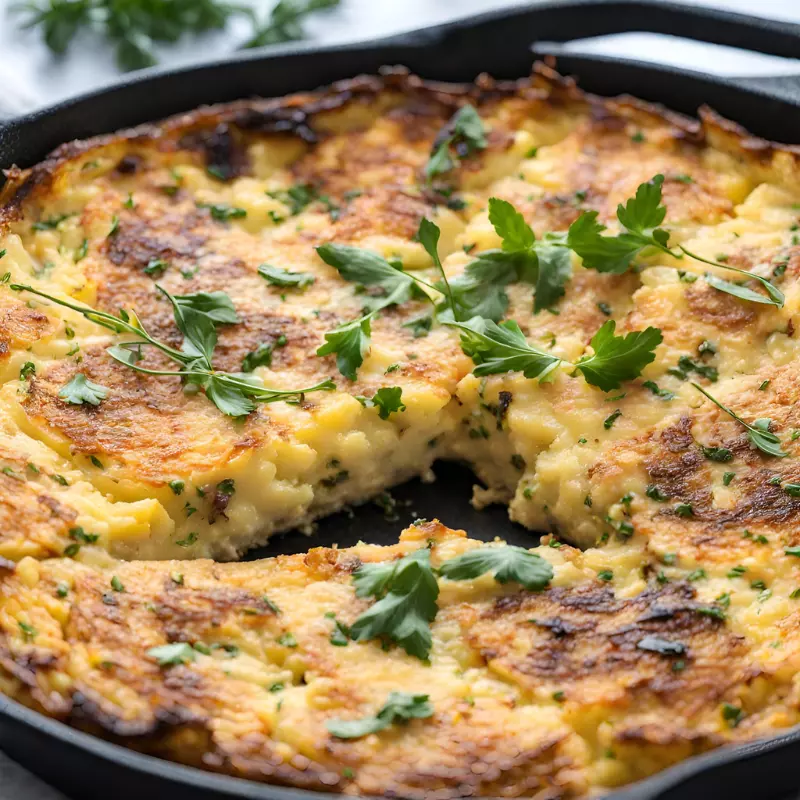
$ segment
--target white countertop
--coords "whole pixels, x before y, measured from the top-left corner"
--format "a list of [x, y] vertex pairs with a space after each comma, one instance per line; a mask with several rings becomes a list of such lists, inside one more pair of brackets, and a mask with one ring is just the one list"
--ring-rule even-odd
[[[11, 0], [0, 1], [0, 112], [28, 110], [113, 81], [118, 74], [111, 51], [91, 38], [82, 36], [65, 59], [54, 59], [35, 32], [20, 32], [6, 14]], [[366, 39], [417, 28], [491, 9], [519, 5], [519, 0], [355, 0], [343, 0], [339, 10], [318, 14], [307, 26], [312, 39], [322, 42], [342, 42]], [[579, 45], [580, 50], [680, 65], [704, 72], [734, 76], [800, 74], [800, 63], [664, 37], [655, 44], [652, 35], [622, 34]], [[228, 30], [159, 51], [163, 65], [195, 62], [229, 54], [246, 35], [240, 20]], [[49, 788], [0, 754], [0, 800], [65, 800], [61, 794]], [[780, 19], [800, 21], [800, 0], [706, 0], [705, 5]], [[272, 3], [257, 0], [252, 4], [267, 10]], [[107, 797], [114, 798], [114, 787], [106, 787]], [[693, 0], [681, 0], [692, 5]]]

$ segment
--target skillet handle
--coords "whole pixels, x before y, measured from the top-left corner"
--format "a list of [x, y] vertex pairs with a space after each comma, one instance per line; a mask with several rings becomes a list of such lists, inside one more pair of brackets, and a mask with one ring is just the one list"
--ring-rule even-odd
[[[476, 52], [492, 53], [493, 74], [520, 75], [527, 69], [523, 62], [530, 59], [530, 44], [534, 39], [561, 42], [623, 32], [646, 32], [666, 34], [788, 58], [800, 58], [800, 24], [714, 9], [680, 4], [662, 0], [568, 0], [561, 2], [546, 2], [495, 11], [442, 25], [429, 30], [418, 30], [385, 39], [380, 42], [410, 49], [440, 47], [447, 53], [462, 53], [467, 61], [473, 60]], [[449, 71], [445, 64], [443, 72]]]

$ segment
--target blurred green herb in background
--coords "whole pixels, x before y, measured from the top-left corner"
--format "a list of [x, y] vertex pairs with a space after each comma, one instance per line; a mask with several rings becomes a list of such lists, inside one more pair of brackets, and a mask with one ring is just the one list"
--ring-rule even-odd
[[154, 50], [155, 43], [175, 43], [185, 34], [200, 34], [223, 29], [233, 16], [243, 16], [251, 25], [251, 37], [240, 46], [250, 48], [298, 40], [306, 37], [302, 22], [309, 13], [338, 6], [341, 0], [280, 0], [262, 23], [252, 7], [215, 0], [30, 0], [11, 7], [12, 12], [20, 15], [22, 28], [41, 28], [44, 41], [53, 53], [63, 56], [80, 30], [89, 30], [106, 39], [115, 49], [118, 66], [124, 70], [134, 70], [156, 65], [157, 59]]

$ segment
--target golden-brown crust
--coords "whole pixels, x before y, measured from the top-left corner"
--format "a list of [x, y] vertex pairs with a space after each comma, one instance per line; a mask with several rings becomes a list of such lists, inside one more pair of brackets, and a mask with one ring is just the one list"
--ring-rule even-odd
[[[375, 643], [335, 646], [329, 642], [331, 623], [322, 613], [326, 610], [349, 623], [368, 603], [352, 599], [351, 576], [360, 551], [369, 562], [395, 558], [409, 549], [401, 545], [390, 548], [363, 548], [348, 552], [318, 548], [306, 554], [250, 565], [216, 565], [208, 561], [116, 564], [109, 570], [84, 567], [69, 561], [41, 562], [36, 586], [24, 588], [20, 576], [5, 575], [0, 584], [0, 616], [15, 612], [15, 598], [22, 591], [36, 634], [21, 642], [9, 624], [0, 624], [0, 671], [15, 678], [18, 698], [78, 727], [142, 751], [242, 777], [307, 788], [421, 797], [460, 797], [466, 792], [483, 795], [574, 797], [584, 789], [580, 749], [562, 725], [536, 731], [526, 727], [525, 718], [502, 693], [471, 700], [439, 693], [434, 717], [384, 732], [379, 739], [337, 740], [324, 729], [324, 721], [346, 713], [355, 717], [374, 692], [355, 676], [387, 657]], [[160, 668], [147, 649], [167, 642], [203, 642], [207, 649], [191, 663]], [[33, 605], [57, 594], [59, 584], [67, 587], [63, 625], [53, 628]], [[412, 549], [427, 540], [460, 545], [464, 538], [433, 522], [414, 532], [408, 542]], [[406, 681], [419, 684], [429, 667], [395, 651], [397, 689]], [[54, 688], [65, 670], [75, 675], [61, 691]], [[296, 734], [308, 741], [304, 746], [291, 743]], [[283, 643], [289, 634], [297, 644]]]

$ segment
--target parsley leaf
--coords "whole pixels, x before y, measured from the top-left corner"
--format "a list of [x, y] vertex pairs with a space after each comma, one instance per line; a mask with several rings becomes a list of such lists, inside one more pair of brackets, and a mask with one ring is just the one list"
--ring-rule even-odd
[[[15, 12], [25, 14], [22, 24], [24, 28], [40, 28], [44, 41], [53, 53], [63, 55], [76, 38], [79, 31], [84, 30], [102, 37], [114, 48], [118, 66], [124, 70], [140, 69], [157, 63], [154, 47], [156, 42], [174, 43], [185, 33], [199, 34], [224, 28], [232, 16], [245, 16], [253, 29], [257, 29], [255, 17], [250, 7], [221, 0], [156, 0], [120, 4], [111, 0], [32, 0], [14, 7]], [[327, 4], [335, 3], [339, 0], [307, 0], [297, 11], [296, 17]], [[302, 25], [295, 23], [291, 31], [298, 36], [302, 35]], [[292, 2], [290, 7], [295, 8], [298, 3]], [[285, 1], [277, 5], [287, 6]]]
[[204, 389], [207, 396], [222, 413], [232, 417], [242, 417], [251, 413], [255, 408], [255, 403], [243, 392], [234, 386], [230, 386], [216, 376], [212, 376], [202, 383]]
[[453, 150], [460, 160], [475, 152], [486, 148], [487, 142], [483, 123], [477, 111], [473, 106], [466, 104], [459, 109], [437, 135], [432, 146], [430, 157], [424, 169], [425, 176], [429, 183], [434, 177], [450, 172], [457, 165], [452, 156]]
[[549, 376], [561, 362], [560, 358], [531, 346], [515, 321], [511, 320], [498, 324], [480, 317], [474, 317], [465, 323], [450, 322], [445, 323], [460, 330], [462, 350], [478, 365], [474, 370], [475, 375], [480, 376], [517, 371], [521, 371], [526, 378], [538, 378], [542, 380]]
[[635, 196], [617, 208], [617, 217], [624, 232], [613, 236], [601, 236], [606, 227], [597, 221], [598, 211], [586, 211], [570, 226], [566, 239], [566, 245], [581, 257], [585, 267], [607, 272], [619, 274], [628, 270], [636, 256], [650, 248], [659, 250], [675, 258], [682, 258], [684, 254], [696, 260], [734, 272], [761, 283], [768, 296], [707, 273], [704, 278], [713, 288], [752, 302], [783, 307], [785, 300], [783, 293], [767, 279], [744, 270], [704, 258], [678, 244], [678, 253], [669, 248], [669, 232], [660, 227], [666, 217], [666, 206], [662, 204], [663, 175], [657, 175], [639, 186]]
[[502, 254], [512, 258], [517, 280], [535, 284], [534, 313], [552, 307], [565, 293], [565, 285], [572, 275], [572, 263], [569, 250], [563, 246], [563, 237], [548, 233], [542, 241], [536, 242], [534, 232], [511, 203], [494, 197], [488, 200], [489, 219], [498, 235], [502, 238]]
[[537, 258], [537, 273], [535, 281], [534, 312], [552, 308], [565, 293], [565, 286], [572, 276], [572, 260], [568, 249], [558, 245], [547, 243], [550, 235], [546, 234], [545, 239], [538, 242], [534, 247]]
[[439, 587], [430, 564], [430, 550], [422, 548], [390, 564], [363, 564], [353, 575], [357, 597], [375, 596], [378, 600], [354, 622], [350, 629], [351, 638], [356, 641], [386, 636], [400, 645], [409, 654], [423, 660], [428, 658], [432, 644], [430, 625], [438, 612], [437, 600], [439, 593]]
[[785, 297], [782, 291], [767, 279], [763, 277], [742, 269], [737, 268], [724, 263], [708, 260], [690, 251], [682, 245], [677, 246], [683, 253], [696, 260], [734, 272], [760, 283], [767, 293], [767, 297], [737, 284], [726, 281], [708, 273], [704, 276], [707, 283], [718, 290], [726, 292], [742, 299], [757, 303], [774, 305], [779, 308], [784, 307]]
[[770, 428], [772, 420], [768, 418], [759, 418], [754, 421], [752, 428], [748, 428], [748, 438], [753, 445], [766, 454], [778, 457], [784, 457], [789, 454], [781, 450], [779, 437], [770, 431]]
[[156, 660], [159, 666], [171, 666], [188, 664], [196, 659], [196, 652], [190, 644], [182, 642], [153, 647], [146, 651], [146, 655]]
[[198, 358], [205, 368], [210, 369], [213, 352], [217, 342], [217, 324], [239, 322], [231, 300], [225, 292], [199, 293], [194, 295], [174, 296], [165, 291], [160, 285], [156, 284], [156, 288], [165, 296], [172, 305], [176, 325], [185, 337], [181, 352], [190, 360]]
[[324, 334], [326, 342], [317, 349], [316, 354], [322, 356], [336, 353], [336, 363], [341, 374], [354, 382], [357, 376], [357, 372], [370, 350], [371, 342], [371, 332], [370, 315], [366, 316], [340, 326]]
[[[313, 12], [337, 7], [341, 0], [280, 0], [272, 8], [267, 19], [255, 29], [253, 36], [242, 45], [243, 48], [252, 48], [299, 40], [305, 38], [303, 23], [304, 17]], [[248, 7], [224, 4], [223, 8], [230, 8], [232, 13], [237, 10], [243, 13], [249, 12], [252, 17], [252, 10]]]
[[315, 278], [312, 274], [299, 272], [292, 272], [265, 263], [258, 266], [258, 271], [261, 276], [270, 283], [285, 288], [303, 288], [315, 282]]
[[504, 584], [510, 581], [516, 582], [528, 589], [537, 591], [543, 589], [553, 577], [553, 569], [549, 562], [539, 556], [523, 548], [509, 545], [495, 546], [490, 545], [477, 548], [444, 562], [438, 570], [441, 575], [452, 580], [465, 580], [478, 577], [490, 571], [498, 583]]
[[718, 401], [697, 383], [692, 382], [692, 386], [702, 393], [719, 408], [745, 427], [749, 441], [758, 449], [764, 453], [776, 457], [785, 457], [789, 454], [782, 451], [779, 437], [770, 431], [771, 420], [767, 418], [759, 418], [751, 425], [745, 421], [729, 408]]
[[[464, 323], [449, 322], [445, 323], [460, 330], [462, 350], [478, 365], [473, 372], [479, 376], [517, 371], [522, 371], [525, 377], [546, 380], [563, 360], [556, 356], [529, 345], [517, 323], [511, 320], [498, 324], [478, 316]], [[614, 336], [615, 322], [609, 319], [590, 340], [596, 354], [582, 358], [575, 366], [589, 384], [606, 391], [618, 388], [621, 382], [638, 377], [644, 367], [654, 359], [653, 351], [662, 339], [660, 329], [649, 328], [642, 332], [631, 332], [626, 337]]]
[[[469, 263], [461, 274], [450, 281], [452, 302], [458, 313], [458, 319], [468, 319], [474, 316], [482, 317], [497, 322], [505, 315], [510, 301], [503, 287], [518, 280], [518, 272], [513, 258], [506, 252], [496, 250], [483, 252], [479, 258]], [[444, 285], [440, 282], [436, 288], [441, 288], [444, 292]]]
[[535, 235], [530, 226], [526, 223], [522, 214], [517, 211], [511, 203], [491, 196], [488, 201], [488, 212], [489, 220], [502, 240], [502, 250], [509, 252], [529, 251], [535, 243]]
[[248, 352], [243, 359], [241, 368], [243, 372], [248, 373], [254, 371], [257, 367], [264, 366], [271, 367], [273, 350], [273, 344], [270, 342], [263, 342], [256, 347], [255, 350]]
[[289, 207], [291, 216], [295, 216], [300, 213], [318, 197], [313, 186], [306, 184], [297, 184], [285, 190], [278, 190], [265, 192], [269, 197], [276, 199], [283, 203]]
[[223, 324], [234, 324], [240, 322], [231, 298], [224, 292], [218, 291], [208, 293], [202, 292], [190, 294], [172, 296], [180, 309], [190, 309], [196, 313], [205, 315], [213, 322]]
[[368, 250], [350, 246], [327, 243], [316, 248], [317, 252], [324, 262], [336, 269], [344, 279], [366, 286], [374, 286], [382, 290], [381, 298], [369, 298], [366, 303], [372, 311], [394, 304], [401, 304], [411, 299], [415, 282], [413, 277], [392, 265], [378, 254]]
[[[747, 273], [751, 277], [756, 278], [762, 282], [762, 285], [771, 287], [770, 297], [740, 284], [728, 281], [720, 278], [710, 273], [705, 273], [704, 278], [707, 283], [713, 288], [731, 295], [743, 300], [772, 306], [783, 307], [783, 294], [779, 292], [773, 284], [763, 278]], [[780, 293], [780, 301], [775, 299], [774, 292]]]
[[102, 400], [106, 399], [108, 393], [108, 389], [87, 379], [83, 373], [77, 373], [71, 380], [60, 389], [58, 396], [60, 399], [68, 403], [78, 405], [87, 404], [98, 406]]
[[428, 718], [434, 715], [434, 708], [428, 701], [430, 696], [423, 694], [413, 694], [402, 692], [391, 692], [382, 708], [373, 716], [368, 716], [355, 720], [329, 720], [326, 724], [328, 731], [337, 738], [344, 739], [359, 738], [385, 729], [391, 725], [417, 718]]
[[197, 207], [203, 209], [207, 209], [214, 220], [218, 221], [225, 222], [231, 219], [243, 218], [247, 216], [246, 209], [230, 206], [226, 204], [214, 204], [198, 203]]
[[453, 315], [454, 319], [458, 320], [459, 316], [454, 299], [453, 291], [449, 282], [438, 253], [438, 244], [440, 237], [440, 230], [436, 224], [424, 217], [420, 222], [417, 235], [418, 239], [432, 259], [441, 276], [443, 289]]
[[585, 267], [599, 271], [620, 274], [628, 270], [634, 258], [645, 249], [652, 247], [673, 255], [667, 246], [669, 236], [668, 232], [659, 227], [666, 216], [666, 207], [661, 204], [664, 175], [656, 175], [653, 179], [639, 186], [634, 198], [630, 198], [624, 206], [620, 204], [617, 210], [617, 217], [623, 229], [622, 233], [615, 236], [601, 236], [606, 227], [597, 221], [598, 211], [585, 212], [570, 226], [566, 240], [567, 246], [581, 257]]
[[368, 286], [373, 286], [383, 291], [380, 297], [369, 297], [365, 304], [370, 310], [368, 314], [325, 333], [326, 343], [317, 350], [317, 355], [336, 354], [339, 372], [350, 380], [356, 380], [357, 371], [370, 349], [371, 335], [371, 317], [378, 311], [390, 305], [403, 303], [411, 299], [416, 290], [416, 282], [414, 278], [391, 264], [378, 254], [371, 251], [349, 246], [327, 243], [316, 248], [323, 261], [336, 269], [344, 279]]
[[382, 387], [376, 391], [372, 398], [360, 396], [356, 398], [365, 408], [377, 408], [379, 417], [384, 420], [388, 419], [391, 413], [404, 411], [406, 408], [402, 401], [402, 387]]
[[654, 350], [663, 340], [661, 331], [651, 326], [643, 331], [631, 332], [624, 336], [614, 336], [616, 322], [609, 319], [595, 334], [590, 342], [594, 350], [594, 355], [582, 357], [576, 364], [576, 368], [584, 375], [588, 383], [605, 391], [609, 391], [619, 388], [623, 381], [631, 380], [639, 376], [646, 365], [653, 362], [655, 358]]

